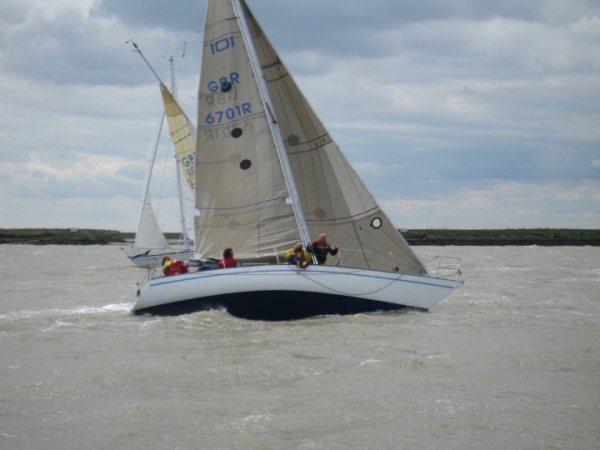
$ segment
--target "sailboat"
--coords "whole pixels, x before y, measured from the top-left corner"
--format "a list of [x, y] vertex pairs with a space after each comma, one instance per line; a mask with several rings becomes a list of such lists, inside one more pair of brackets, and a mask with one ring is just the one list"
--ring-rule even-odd
[[[429, 310], [462, 283], [459, 268], [443, 264], [444, 274], [425, 267], [389, 220], [346, 159], [302, 93], [244, 0], [209, 0], [206, 14], [201, 78], [198, 99], [198, 118], [195, 175], [195, 258], [206, 261], [219, 259], [224, 248], [233, 248], [237, 258], [244, 262], [241, 267], [150, 279], [141, 289], [134, 307], [135, 312], [167, 311], [171, 308], [223, 304], [234, 313], [261, 310], [269, 318], [285, 317], [289, 313], [303, 316], [320, 313], [407, 307]], [[337, 258], [332, 258], [323, 265], [314, 264], [304, 269], [282, 263], [282, 252], [298, 242], [308, 246], [321, 233], [326, 233], [328, 240], [340, 248]]]
[[[161, 81], [159, 85], [164, 106], [157, 130], [151, 144], [142, 199], [142, 206], [138, 228], [133, 247], [127, 257], [138, 267], [149, 269], [160, 266], [163, 257], [168, 256], [172, 258], [185, 260], [193, 257], [194, 251], [190, 245], [191, 241], [188, 233], [184, 202], [185, 197], [192, 200], [194, 189], [195, 128], [191, 123], [176, 101], [177, 90], [175, 78], [174, 63], [174, 57], [169, 58], [171, 73], [171, 87], [170, 92]], [[150, 192], [150, 188], [157, 152], [166, 117], [170, 133], [171, 141], [175, 151], [175, 168], [179, 203], [181, 234], [181, 245], [175, 248], [168, 242], [160, 228], [153, 209]], [[137, 45], [133, 42], [133, 47], [148, 65], [152, 72], [156, 74]]]

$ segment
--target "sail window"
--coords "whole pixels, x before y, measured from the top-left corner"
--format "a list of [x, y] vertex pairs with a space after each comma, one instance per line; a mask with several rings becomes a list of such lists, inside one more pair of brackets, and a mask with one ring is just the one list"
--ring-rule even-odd
[[300, 139], [297, 135], [293, 134], [289, 136], [286, 141], [287, 141], [288, 145], [297, 145], [300, 143]]
[[377, 229], [381, 228], [382, 224], [382, 220], [378, 217], [377, 217], [373, 219], [372, 220], [370, 224], [372, 228]]
[[234, 128], [231, 132], [231, 136], [236, 139], [242, 136], [243, 132], [244, 131], [240, 128]]
[[252, 163], [250, 160], [246, 159], [240, 162], [240, 168], [245, 171], [251, 168], [252, 164]]

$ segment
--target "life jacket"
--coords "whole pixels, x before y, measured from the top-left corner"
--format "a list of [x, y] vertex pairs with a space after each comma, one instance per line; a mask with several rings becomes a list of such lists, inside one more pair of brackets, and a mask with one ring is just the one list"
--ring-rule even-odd
[[187, 273], [188, 271], [188, 266], [186, 263], [176, 260], [167, 260], [163, 265], [163, 272], [165, 276], [172, 276], [180, 274]]
[[293, 258], [295, 258], [300, 261], [304, 260], [308, 262], [312, 262], [312, 254], [302, 249], [298, 250], [294, 248], [291, 248], [285, 252], [284, 257], [285, 260], [288, 261]]
[[230, 268], [234, 268], [239, 266], [239, 264], [238, 260], [232, 257], [228, 257], [230, 258], [223, 258], [223, 259], [219, 261], [218, 266], [219, 269]]

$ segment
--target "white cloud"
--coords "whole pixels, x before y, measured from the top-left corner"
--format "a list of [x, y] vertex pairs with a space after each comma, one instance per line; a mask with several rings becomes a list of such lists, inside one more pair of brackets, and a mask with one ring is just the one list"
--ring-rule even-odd
[[600, 182], [590, 181], [572, 185], [557, 183], [494, 182], [489, 188], [469, 189], [462, 189], [451, 195], [428, 198], [395, 197], [382, 201], [382, 206], [388, 213], [395, 224], [402, 228], [425, 228], [446, 227], [469, 228], [540, 227], [600, 227]]
[[389, 163], [391, 164], [386, 164], [370, 161], [372, 162], [358, 162], [351, 164], [360, 176], [372, 177], [376, 178], [390, 176], [399, 171], [403, 168], [401, 164]]
[[[503, 223], [594, 224], [598, 216], [588, 208], [600, 195], [589, 180], [597, 178], [600, 106], [596, 97], [600, 89], [600, 20], [597, 7], [584, 2], [546, 1], [523, 4], [519, 2], [424, 1], [417, 7], [406, 2], [384, 1], [381, 5], [387, 14], [364, 9], [364, 3], [348, 0], [343, 17], [348, 22], [329, 20], [339, 15], [339, 8], [331, 2], [320, 5], [318, 11], [305, 7], [306, 0], [291, 2], [285, 7], [303, 9], [294, 16], [266, 1], [254, 2], [268, 20], [262, 21], [269, 36], [280, 36], [285, 59], [305, 93], [354, 165], [375, 192], [400, 192], [407, 178], [423, 177], [419, 196], [388, 200], [398, 213], [398, 225], [407, 220], [414, 226]], [[123, 41], [135, 37], [162, 74], [168, 69], [160, 55], [179, 50], [184, 40], [188, 42], [188, 58], [179, 64], [180, 99], [194, 119], [199, 60], [201, 12], [194, 1], [181, 2], [179, 11], [166, 2], [157, 4], [156, 13], [144, 3], [98, 0], [4, 0], [0, 28], [0, 175], [3, 181], [1, 227], [18, 221], [23, 226], [38, 225], [40, 204], [54, 203], [62, 215], [72, 217], [78, 227], [92, 224], [92, 214], [80, 205], [98, 201], [98, 224], [120, 223], [119, 227], [133, 228], [119, 205], [137, 205], [147, 146], [162, 106], [155, 81], [136, 56], [127, 50]], [[439, 186], [450, 178], [454, 181], [442, 198]], [[52, 226], [51, 217], [62, 223], [60, 214], [49, 214], [45, 225]], [[491, 178], [499, 178], [490, 189], [480, 188]], [[188, 20], [192, 9], [198, 20]], [[167, 143], [160, 150], [171, 151]]]

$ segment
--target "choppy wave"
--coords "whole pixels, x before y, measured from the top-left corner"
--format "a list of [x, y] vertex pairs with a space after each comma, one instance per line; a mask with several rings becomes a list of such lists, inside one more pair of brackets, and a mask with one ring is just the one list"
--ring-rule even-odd
[[14, 311], [6, 313], [0, 314], [0, 320], [5, 321], [13, 321], [41, 317], [54, 317], [71, 316], [97, 314], [129, 311], [133, 308], [133, 303], [119, 303], [117, 304], [110, 304], [99, 307], [87, 306], [80, 306], [70, 309], [51, 309]]

